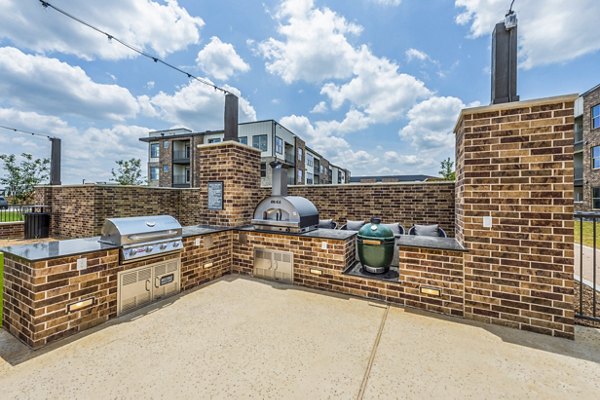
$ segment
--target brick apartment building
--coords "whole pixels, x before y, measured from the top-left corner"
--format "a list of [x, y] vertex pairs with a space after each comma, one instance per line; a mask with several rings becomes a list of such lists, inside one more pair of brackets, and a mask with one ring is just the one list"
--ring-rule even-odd
[[574, 185], [575, 209], [581, 211], [600, 210], [600, 84], [577, 97], [575, 104], [574, 135]]
[[[261, 183], [269, 186], [271, 182], [271, 172], [270, 162], [279, 161], [288, 166], [288, 184], [297, 185], [328, 184], [338, 184], [349, 183], [350, 171], [334, 164], [306, 145], [304, 140], [274, 120], [266, 120], [239, 124], [239, 142], [261, 150]], [[150, 186], [183, 188], [198, 187], [199, 177], [194, 177], [194, 164], [198, 162], [195, 150], [198, 145], [222, 142], [224, 135], [223, 131], [194, 132], [184, 128], [154, 131], [139, 140], [148, 143], [148, 181]]]

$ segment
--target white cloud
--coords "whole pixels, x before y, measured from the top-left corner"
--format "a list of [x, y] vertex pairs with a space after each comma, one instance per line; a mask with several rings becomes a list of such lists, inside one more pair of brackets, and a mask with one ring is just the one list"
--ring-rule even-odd
[[[150, 98], [145, 98], [143, 109], [147, 115], [154, 117], [158, 116], [170, 122], [186, 126], [196, 130], [216, 130], [223, 129], [224, 94], [209, 87], [197, 81], [193, 81], [181, 87], [173, 95], [161, 92]], [[256, 112], [247, 99], [243, 98], [238, 90], [225, 84], [224, 88], [238, 96], [240, 112], [239, 118], [240, 122], [252, 121], [256, 120]]]
[[318, 83], [330, 78], [343, 79], [351, 76], [353, 64], [356, 60], [356, 51], [348, 41], [345, 35], [359, 35], [363, 28], [349, 21], [327, 8], [315, 9], [313, 0], [284, 0], [274, 16], [278, 24], [277, 31], [284, 40], [270, 38], [258, 44], [258, 51], [267, 60], [266, 67], [269, 72], [279, 76], [288, 84], [298, 80]]
[[[423, 82], [410, 75], [400, 72], [397, 63], [382, 57], [375, 56], [367, 45], [352, 46], [347, 36], [355, 36], [361, 33], [362, 27], [352, 23], [328, 8], [316, 8], [312, 0], [285, 0], [275, 14], [276, 21], [279, 25], [278, 32], [284, 40], [269, 39], [260, 44], [259, 48], [267, 61], [267, 70], [280, 76], [285, 82], [289, 83], [301, 80], [317, 83], [332, 79], [338, 81], [325, 83], [321, 89], [321, 94], [328, 97], [332, 110], [337, 110], [348, 102], [350, 109], [345, 118], [348, 123], [353, 120], [361, 122], [352, 129], [347, 127], [339, 128], [348, 132], [363, 129], [372, 124], [396, 120], [419, 100], [432, 95]], [[318, 104], [314, 111], [324, 110], [323, 105]], [[338, 129], [336, 122], [332, 121], [333, 126]]]
[[[114, 35], [120, 39], [138, 48], [153, 52], [162, 57], [197, 43], [200, 38], [199, 30], [204, 24], [201, 18], [193, 17], [174, 0], [167, 0], [164, 4], [148, 0], [105, 0], [101, 2], [89, 1], [66, 1], [56, 0], [53, 4]], [[96, 58], [111, 59], [133, 58], [136, 54], [122, 46], [108, 41], [106, 37], [68, 18], [49, 8], [45, 9], [36, 1], [2, 0], [3, 11], [0, 15], [0, 38], [8, 38], [19, 47], [23, 47], [39, 52], [57, 52], [74, 55], [87, 60]]]
[[148, 81], [146, 84], [146, 88], [150, 90], [154, 88], [155, 86], [155, 81]]
[[327, 104], [325, 101], [321, 101], [313, 107], [313, 109], [309, 112], [314, 113], [323, 113], [327, 112], [328, 108]]
[[342, 84], [326, 83], [320, 91], [329, 98], [333, 109], [337, 109], [347, 101], [352, 105], [363, 111], [375, 123], [392, 121], [403, 115], [416, 101], [431, 95], [431, 91], [427, 89], [424, 83], [411, 75], [398, 72], [398, 65], [384, 58], [374, 56], [367, 47], [363, 46], [360, 52], [360, 56], [353, 68], [355, 77], [347, 83]]
[[[600, 30], [596, 28], [600, 12], [600, 3], [596, 0], [572, 0], [567, 3], [561, 0], [546, 0], [542, 3], [535, 1], [526, 1], [516, 2], [515, 9], [519, 18], [519, 24], [518, 28], [521, 66], [526, 69], [541, 65], [568, 61], [577, 57], [600, 50]], [[469, 25], [472, 37], [486, 36], [491, 34], [496, 23], [502, 21], [506, 12], [509, 2], [504, 0], [456, 0], [455, 5], [463, 10], [456, 18], [456, 22], [461, 25]]]
[[[62, 183], [81, 183], [82, 179], [89, 181], [107, 181], [111, 178], [110, 169], [115, 166], [115, 161], [122, 159], [139, 158], [144, 162], [147, 156], [147, 145], [137, 139], [147, 136], [150, 129], [134, 125], [119, 124], [108, 128], [90, 128], [79, 130], [71, 126], [65, 121], [57, 117], [33, 112], [26, 112], [11, 108], [0, 108], [0, 124], [10, 126], [19, 129], [60, 137], [62, 141]], [[37, 158], [50, 158], [50, 144], [48, 140], [42, 137], [13, 133], [2, 130], [0, 134], [0, 153], [20, 154], [26, 152], [33, 154]]]
[[39, 55], [28, 55], [15, 48], [3, 46], [0, 50], [0, 89], [4, 96], [4, 101], [27, 110], [33, 110], [51, 114], [65, 114], [78, 115], [96, 119], [105, 118], [119, 120], [135, 116], [139, 108], [137, 101], [127, 89], [115, 84], [99, 84], [93, 81], [82, 68], [73, 66], [54, 58], [49, 58]]
[[398, 6], [401, 4], [402, 0], [370, 0], [373, 2], [380, 5], [385, 6]]
[[224, 43], [217, 37], [212, 37], [210, 41], [197, 55], [196, 61], [200, 67], [208, 74], [216, 79], [223, 80], [227, 80], [238, 72], [246, 72], [250, 70], [250, 66], [237, 54], [233, 45], [228, 43]]
[[[353, 150], [347, 140], [330, 132], [330, 122], [320, 121], [313, 124], [306, 116], [291, 115], [282, 118], [280, 122], [285, 126], [305, 139], [308, 145], [337, 165], [350, 169], [353, 175], [394, 174], [406, 174], [425, 173], [429, 171], [439, 163], [439, 159], [423, 157], [419, 154], [403, 154], [390, 150], [384, 152], [382, 148], [377, 148], [373, 151], [359, 150]], [[382, 153], [386, 163], [382, 163]]]
[[417, 49], [411, 48], [405, 52], [408, 62], [415, 60], [426, 61], [430, 59], [429, 55], [426, 53]]
[[453, 97], [432, 97], [414, 106], [407, 114], [409, 122], [400, 132], [400, 136], [409, 141], [418, 152], [436, 149], [441, 149], [446, 152], [454, 148], [455, 140], [453, 132], [453, 127], [461, 110], [465, 106], [459, 98]]

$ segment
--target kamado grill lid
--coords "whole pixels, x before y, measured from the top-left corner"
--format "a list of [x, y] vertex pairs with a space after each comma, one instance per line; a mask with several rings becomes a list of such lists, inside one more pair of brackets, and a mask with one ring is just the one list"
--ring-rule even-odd
[[377, 217], [372, 217], [369, 224], [364, 225], [359, 231], [357, 235], [359, 238], [364, 239], [392, 240], [394, 240], [394, 235], [393, 231], [389, 228], [385, 226], [381, 225], [381, 219]]

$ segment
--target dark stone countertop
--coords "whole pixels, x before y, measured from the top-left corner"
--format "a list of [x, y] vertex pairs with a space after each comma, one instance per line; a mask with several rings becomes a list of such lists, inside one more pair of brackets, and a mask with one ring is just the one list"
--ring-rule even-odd
[[363, 267], [360, 261], [356, 261], [343, 272], [343, 274], [357, 277], [365, 279], [369, 279], [383, 281], [388, 282], [401, 283], [399, 271], [399, 267], [395, 266], [390, 266], [389, 270], [385, 273], [381, 274], [376, 274], [370, 273], [363, 269]]
[[274, 234], [279, 235], [295, 236], [313, 238], [336, 240], [346, 240], [353, 237], [357, 234], [357, 231], [340, 230], [330, 229], [317, 229], [309, 232], [303, 233], [297, 233], [283, 232], [264, 230], [256, 229], [250, 225], [248, 226], [233, 228], [240, 231], [249, 232], [257, 232]]
[[411, 247], [450, 251], [467, 252], [468, 250], [463, 247], [455, 238], [446, 238], [422, 236], [406, 235], [396, 236], [396, 242], [399, 247]]
[[[120, 248], [116, 246], [99, 242], [99, 236], [86, 238], [63, 240], [39, 243], [17, 245], [0, 248], [0, 252], [28, 260], [33, 262], [62, 257], [72, 256], [99, 251]], [[268, 233], [337, 240], [345, 240], [354, 236], [357, 232], [352, 231], [325, 229], [319, 229], [303, 234], [297, 234], [281, 232], [259, 231]], [[226, 231], [235, 229], [243, 231], [257, 231], [251, 226], [232, 228], [228, 227], [204, 225], [182, 227], [182, 235], [184, 238]]]
[[0, 252], [28, 260], [33, 262], [56, 258], [71, 256], [99, 251], [114, 249], [119, 247], [99, 242], [99, 237], [92, 237], [90, 238], [74, 239], [37, 243], [9, 246], [0, 248]]
[[182, 234], [183, 238], [208, 234], [226, 231], [230, 230], [231, 228], [221, 226], [203, 225], [197, 225], [195, 226], [185, 226], [182, 230]]

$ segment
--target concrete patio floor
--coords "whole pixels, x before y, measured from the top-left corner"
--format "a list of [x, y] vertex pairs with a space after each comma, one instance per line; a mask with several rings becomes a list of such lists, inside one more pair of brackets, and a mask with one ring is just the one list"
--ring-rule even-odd
[[597, 399], [600, 391], [600, 330], [578, 327], [576, 340], [572, 341], [385, 306], [363, 300], [234, 276], [228, 276], [203, 287], [150, 306], [42, 350], [32, 352], [3, 330], [0, 334], [0, 387], [2, 399], [127, 398], [203, 399], [210, 398], [347, 399], [442, 398], [450, 399], [555, 398]]

